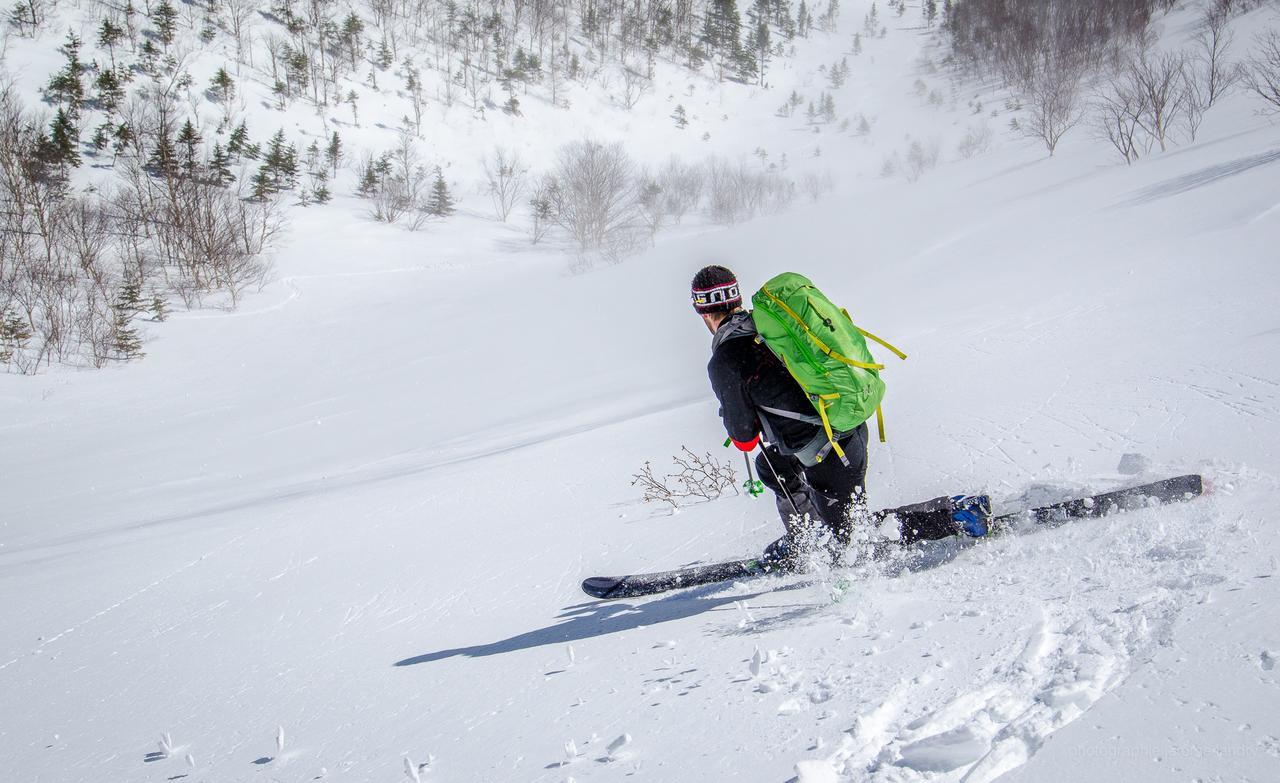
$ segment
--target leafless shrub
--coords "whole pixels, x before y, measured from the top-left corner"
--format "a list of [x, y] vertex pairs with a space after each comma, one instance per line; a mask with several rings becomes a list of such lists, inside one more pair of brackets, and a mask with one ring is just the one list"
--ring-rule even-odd
[[1140, 135], [1142, 131], [1140, 120], [1145, 110], [1140, 96], [1121, 81], [1115, 80], [1096, 95], [1093, 104], [1092, 123], [1098, 136], [1107, 139], [1127, 163], [1131, 163], [1139, 158]]
[[1083, 115], [1079, 105], [1079, 88], [1083, 73], [1080, 64], [1068, 58], [1056, 58], [1045, 55], [1030, 78], [1026, 95], [1027, 119], [1023, 127], [1024, 134], [1042, 140], [1051, 157], [1063, 135], [1080, 121]]
[[137, 257], [124, 259], [130, 266], [145, 267], [155, 263], [189, 307], [197, 302], [200, 292], [224, 290], [230, 294], [233, 307], [247, 287], [260, 284], [269, 270], [266, 256], [283, 225], [283, 215], [275, 199], [251, 201], [235, 188], [223, 187], [195, 177], [151, 177], [135, 160], [124, 166], [124, 184], [113, 204], [125, 234], [130, 238], [127, 247]]
[[1219, 98], [1230, 91], [1240, 77], [1239, 70], [1228, 64], [1226, 57], [1234, 38], [1228, 24], [1231, 12], [1221, 5], [1215, 5], [1206, 10], [1201, 26], [1194, 38], [1198, 51], [1196, 58], [1198, 85], [1202, 94], [1202, 104], [1205, 109], [1211, 108]]
[[714, 222], [725, 224], [731, 224], [763, 214], [782, 210], [789, 206], [794, 194], [793, 185], [775, 173], [755, 171], [744, 162], [731, 163], [719, 158], [713, 158], [706, 164], [707, 207], [709, 215]]
[[640, 471], [633, 475], [631, 484], [642, 488], [644, 502], [660, 502], [668, 504], [674, 509], [679, 507], [684, 500], [709, 501], [721, 497], [727, 490], [736, 489], [737, 481], [736, 471], [728, 464], [719, 462], [708, 453], [699, 456], [682, 445], [680, 454], [673, 456], [672, 460], [678, 470], [674, 473], [660, 476], [654, 475], [651, 463], [646, 461]]
[[504, 223], [525, 192], [528, 170], [517, 152], [497, 147], [493, 152], [491, 157], [484, 162], [484, 169], [488, 188], [498, 219]]
[[801, 179], [800, 188], [809, 198], [813, 202], [817, 202], [825, 195], [833, 190], [835, 186], [834, 176], [828, 169], [820, 172], [811, 171], [805, 172]]
[[1273, 29], [1259, 35], [1257, 39], [1257, 51], [1246, 62], [1243, 69], [1243, 80], [1247, 88], [1270, 105], [1269, 112], [1280, 112], [1280, 31]]
[[657, 183], [661, 187], [666, 212], [674, 223], [680, 223], [685, 214], [699, 205], [703, 195], [705, 179], [705, 173], [702, 167], [683, 163], [673, 155], [657, 174]]
[[985, 123], [980, 123], [968, 127], [964, 136], [958, 145], [957, 152], [964, 160], [984, 153], [989, 150], [993, 136], [993, 130]]
[[1123, 73], [1126, 89], [1137, 97], [1142, 111], [1138, 116], [1139, 126], [1165, 151], [1173, 128], [1187, 106], [1185, 66], [1185, 55], [1178, 53], [1155, 54], [1144, 44], [1128, 62]]
[[643, 96], [652, 90], [652, 81], [646, 76], [635, 71], [623, 65], [621, 72], [622, 89], [617, 101], [628, 111], [635, 107]]
[[552, 198], [554, 221], [569, 232], [582, 251], [601, 249], [627, 240], [639, 224], [638, 185], [634, 163], [620, 143], [604, 144], [589, 140], [570, 142], [560, 149], [554, 177], [556, 185], [548, 195]]
[[1157, 4], [1157, 0], [1040, 0], [1034, 2], [1010, 3], [1005, 0], [967, 0], [953, 3], [945, 24], [956, 60], [976, 70], [993, 71], [1003, 77], [1006, 83], [1025, 88], [1033, 81], [1043, 59], [1061, 60], [1069, 58], [1078, 63], [1102, 63], [1116, 50], [1146, 30]]

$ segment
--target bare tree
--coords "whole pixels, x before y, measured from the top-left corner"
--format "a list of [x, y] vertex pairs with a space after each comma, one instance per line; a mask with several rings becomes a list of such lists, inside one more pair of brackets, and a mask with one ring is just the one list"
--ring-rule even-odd
[[1258, 50], [1245, 64], [1243, 76], [1245, 85], [1258, 96], [1271, 105], [1270, 112], [1280, 112], [1280, 31], [1272, 29], [1258, 36], [1257, 42]]
[[1141, 131], [1140, 117], [1145, 113], [1141, 97], [1124, 82], [1114, 79], [1108, 88], [1098, 93], [1093, 103], [1093, 125], [1100, 136], [1108, 140], [1121, 155], [1127, 164], [1139, 158], [1139, 135]]
[[1239, 69], [1227, 65], [1226, 54], [1233, 41], [1233, 34], [1228, 26], [1229, 12], [1216, 4], [1206, 11], [1200, 29], [1194, 37], [1198, 50], [1199, 77], [1204, 109], [1212, 107], [1220, 97], [1228, 92], [1239, 78]]
[[1042, 141], [1052, 157], [1063, 135], [1077, 124], [1082, 118], [1078, 100], [1080, 83], [1082, 75], [1080, 66], [1064, 58], [1045, 56], [1030, 79], [1026, 103], [1029, 115], [1023, 127], [1024, 133]]
[[491, 158], [485, 160], [483, 164], [489, 192], [494, 205], [496, 215], [500, 221], [506, 222], [516, 204], [523, 196], [526, 190], [528, 169], [524, 164], [517, 152], [498, 147], [493, 152]]
[[251, 24], [260, 4], [255, 0], [222, 0], [222, 5], [224, 12], [225, 23], [235, 41], [237, 56], [237, 63], [244, 63], [244, 45], [251, 35]]
[[592, 140], [570, 142], [560, 149], [555, 175], [556, 187], [553, 192], [555, 221], [568, 231], [582, 251], [603, 248], [617, 240], [623, 240], [637, 228], [639, 216], [638, 205], [638, 191], [634, 163], [620, 143], [603, 144]]
[[644, 95], [652, 90], [652, 82], [647, 76], [636, 72], [625, 66], [621, 68], [622, 74], [622, 90], [619, 101], [624, 108], [629, 111], [635, 106]]
[[1141, 126], [1159, 145], [1162, 152], [1166, 150], [1171, 131], [1181, 114], [1186, 110], [1188, 97], [1186, 90], [1185, 65], [1185, 55], [1178, 53], [1153, 54], [1146, 46], [1141, 46], [1137, 56], [1130, 60], [1126, 74], [1130, 88], [1140, 98], [1143, 111], [1139, 118]]

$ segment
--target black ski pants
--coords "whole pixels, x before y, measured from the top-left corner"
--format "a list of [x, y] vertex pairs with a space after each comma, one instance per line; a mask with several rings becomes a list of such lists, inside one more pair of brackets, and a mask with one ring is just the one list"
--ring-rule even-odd
[[[761, 481], [774, 492], [778, 511], [791, 541], [801, 545], [814, 537], [815, 530], [805, 524], [806, 517], [825, 527], [839, 546], [847, 547], [851, 540], [856, 517], [852, 512], [855, 502], [865, 502], [865, 482], [868, 452], [868, 431], [865, 423], [839, 442], [848, 462], [847, 466], [832, 452], [822, 462], [807, 467], [793, 456], [783, 455], [772, 445], [765, 447], [756, 458], [756, 469]], [[904, 544], [954, 535], [958, 530], [952, 519], [950, 498], [942, 497], [920, 503], [873, 512], [868, 517], [878, 523], [893, 514], [899, 523], [899, 541]]]
[[779, 513], [792, 540], [798, 541], [807, 531], [801, 529], [806, 515], [825, 526], [840, 544], [847, 545], [852, 535], [851, 509], [857, 497], [862, 496], [867, 466], [867, 427], [864, 423], [839, 442], [847, 460], [847, 465], [833, 452], [816, 465], [806, 467], [801, 461], [790, 455], [783, 455], [774, 445], [766, 446], [756, 458], [756, 469], [761, 481], [774, 492]]

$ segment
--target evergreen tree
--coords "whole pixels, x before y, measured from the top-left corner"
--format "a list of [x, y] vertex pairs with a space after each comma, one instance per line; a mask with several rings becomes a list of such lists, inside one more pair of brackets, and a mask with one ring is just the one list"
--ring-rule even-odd
[[169, 311], [167, 302], [161, 294], [153, 292], [151, 298], [151, 304], [150, 308], [153, 320], [161, 322], [167, 320]]
[[688, 126], [688, 121], [686, 111], [682, 104], [678, 104], [675, 108], [671, 116], [675, 123], [677, 128], [683, 129]]
[[75, 115], [79, 114], [84, 93], [81, 77], [84, 67], [79, 58], [79, 52], [83, 43], [74, 33], [69, 31], [67, 39], [61, 50], [67, 59], [66, 66], [52, 77], [46, 89], [51, 99], [64, 105]]
[[96, 101], [101, 108], [109, 113], [114, 112], [124, 97], [124, 91], [114, 69], [103, 69], [93, 83], [97, 91]]
[[332, 172], [332, 176], [336, 177], [339, 166], [343, 157], [342, 144], [337, 131], [334, 130], [325, 151], [325, 158], [328, 165]]
[[113, 147], [114, 154], [118, 156], [124, 153], [135, 138], [131, 127], [126, 123], [122, 123], [114, 129], [113, 136], [115, 140]]
[[251, 199], [257, 201], [265, 201], [271, 196], [277, 192], [272, 175], [265, 163], [251, 179]]
[[228, 155], [235, 158], [243, 156], [249, 143], [247, 128], [245, 123], [241, 122], [231, 133], [228, 140], [227, 151]]
[[708, 53], [717, 57], [723, 66], [735, 64], [738, 60], [741, 48], [741, 38], [740, 34], [741, 22], [735, 0], [713, 0], [705, 15], [703, 31], [700, 41]]
[[173, 142], [164, 131], [157, 134], [156, 143], [148, 162], [148, 167], [153, 174], [168, 177], [174, 175], [177, 170], [177, 155], [174, 148]]
[[67, 168], [75, 168], [81, 166], [81, 158], [78, 150], [79, 140], [79, 130], [71, 120], [69, 112], [63, 108], [59, 108], [51, 125], [49, 141], [50, 145], [50, 151], [58, 164]]
[[27, 343], [32, 338], [32, 333], [26, 321], [7, 308], [0, 312], [0, 363], [8, 363], [17, 352], [25, 348]]
[[111, 122], [105, 122], [96, 127], [90, 141], [91, 146], [98, 151], [105, 150], [110, 142], [111, 133], [113, 126]]
[[797, 11], [796, 20], [797, 33], [800, 37], [807, 38], [809, 34], [812, 22], [811, 14], [807, 5], [806, 0], [800, 0], [799, 6]]
[[219, 142], [215, 142], [211, 155], [209, 166], [210, 178], [217, 184], [230, 184], [235, 178], [230, 168], [230, 156]]
[[379, 184], [378, 174], [375, 163], [371, 159], [365, 167], [361, 175], [360, 181], [356, 192], [361, 196], [366, 198], [371, 197], [378, 192]]
[[455, 211], [455, 203], [439, 166], [435, 170], [435, 177], [428, 197], [425, 211], [430, 215], [441, 218], [451, 216]]
[[121, 42], [125, 35], [125, 30], [116, 25], [110, 18], [104, 18], [98, 30], [97, 43], [99, 47], [108, 49], [113, 70], [116, 66], [114, 55], [114, 47]]
[[126, 361], [141, 358], [145, 355], [142, 350], [142, 340], [136, 329], [131, 324], [132, 317], [120, 308], [115, 308], [112, 332], [112, 346], [118, 358]]
[[765, 81], [769, 55], [771, 50], [772, 42], [770, 23], [770, 0], [754, 0], [752, 7], [748, 11], [748, 17], [749, 25], [745, 49], [752, 54], [756, 73], [758, 77], [758, 84], [763, 85]]
[[197, 164], [197, 147], [204, 141], [189, 118], [188, 118], [178, 133], [177, 142], [181, 149], [181, 166], [188, 175], [194, 175]]
[[166, 49], [174, 40], [176, 33], [178, 18], [178, 13], [169, 0], [162, 0], [159, 4], [152, 9], [151, 17], [156, 27], [157, 36]]
[[224, 67], [220, 67], [213, 78], [211, 84], [211, 90], [215, 99], [224, 104], [229, 104], [234, 97], [235, 93], [235, 84], [233, 79]]

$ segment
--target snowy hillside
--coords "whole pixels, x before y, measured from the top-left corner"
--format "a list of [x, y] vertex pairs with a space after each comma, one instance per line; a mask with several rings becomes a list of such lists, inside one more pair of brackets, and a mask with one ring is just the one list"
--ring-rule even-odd
[[[417, 232], [372, 221], [348, 170], [329, 205], [292, 208], [270, 280], [232, 310], [194, 308], [143, 328], [147, 358], [95, 370], [60, 365], [0, 382], [0, 781], [516, 781], [615, 780], [880, 781], [1273, 780], [1280, 769], [1280, 526], [1271, 508], [1280, 484], [1280, 135], [1258, 99], [1238, 90], [1207, 113], [1196, 137], [1127, 165], [1081, 126], [1053, 154], [1010, 130], [1006, 91], [950, 81], [915, 7], [850, 53], [871, 3], [851, 0], [842, 7], [840, 33], [803, 41], [761, 89], [699, 81], [685, 107], [700, 118], [682, 131], [668, 117], [686, 80], [677, 69], [630, 113], [585, 89], [569, 111], [523, 104], [533, 136], [509, 139], [543, 170], [560, 143], [584, 132], [629, 141], [639, 162], [658, 166], [667, 154], [788, 157], [790, 175], [830, 172], [835, 192], [732, 227], [692, 218], [623, 262], [574, 273], [563, 242], [530, 245], [526, 225], [491, 220], [478, 166], [506, 121], [440, 120], [439, 142], [457, 162], [461, 213]], [[926, 568], [880, 566], [696, 588], [648, 599], [592, 602], [578, 588], [584, 576], [653, 570], [756, 553], [781, 531], [770, 500], [733, 495], [678, 511], [644, 504], [630, 478], [648, 460], [661, 467], [683, 446], [731, 461], [704, 371], [709, 337], [687, 302], [691, 273], [712, 261], [732, 266], [748, 290], [784, 269], [804, 272], [863, 324], [910, 354], [886, 372], [888, 444], [872, 444], [867, 489], [876, 508], [957, 492], [988, 491], [1003, 510], [1150, 477], [1202, 472], [1214, 490], [1198, 501], [933, 551]], [[793, 89], [810, 99], [831, 91], [848, 128], [775, 116]], [[390, 148], [403, 109], [361, 103], [368, 148]], [[57, 64], [28, 40], [9, 43], [7, 68], [30, 61], [29, 95]], [[1279, 20], [1274, 3], [1233, 18], [1238, 54]], [[1157, 20], [1160, 44], [1177, 47], [1194, 32], [1195, 4]], [[913, 140], [940, 151], [938, 167], [905, 177]], [[987, 150], [958, 150], [978, 123], [990, 128]], [[847, 55], [850, 78], [834, 89], [825, 70]], [[1143, 455], [1140, 475], [1117, 472], [1123, 454]], [[847, 575], [853, 590], [836, 601], [831, 586]]]

